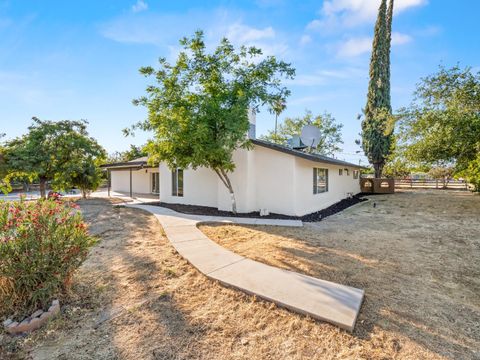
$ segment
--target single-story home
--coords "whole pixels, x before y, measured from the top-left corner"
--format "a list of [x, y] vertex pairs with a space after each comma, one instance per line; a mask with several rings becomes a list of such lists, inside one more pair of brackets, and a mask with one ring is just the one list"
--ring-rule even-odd
[[[360, 192], [359, 173], [361, 166], [325, 156], [294, 149], [255, 138], [255, 117], [250, 119], [251, 125], [249, 136], [253, 144], [253, 150], [237, 149], [232, 156], [237, 168], [229, 175], [234, 190], [238, 212], [247, 212], [258, 211], [297, 216], [301, 216], [318, 211]], [[111, 187], [113, 191], [126, 191], [132, 193], [158, 193], [160, 201], [169, 203], [208, 206], [223, 210], [231, 210], [231, 197], [226, 187], [214, 171], [208, 168], [188, 169], [171, 169], [163, 162], [156, 168], [148, 168], [146, 159], [137, 159], [131, 162], [105, 165], [111, 174]]]

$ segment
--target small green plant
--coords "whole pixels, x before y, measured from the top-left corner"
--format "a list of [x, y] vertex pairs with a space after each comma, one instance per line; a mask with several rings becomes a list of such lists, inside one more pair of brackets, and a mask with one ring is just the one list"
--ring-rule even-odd
[[30, 202], [21, 200], [17, 202], [6, 202], [0, 201], [0, 315], [27, 315], [32, 311], [46, 306], [52, 299], [68, 289], [71, 281], [72, 274], [81, 264], [87, 256], [89, 248], [95, 243], [95, 239], [88, 235], [87, 229], [77, 205], [55, 200], [45, 200]]

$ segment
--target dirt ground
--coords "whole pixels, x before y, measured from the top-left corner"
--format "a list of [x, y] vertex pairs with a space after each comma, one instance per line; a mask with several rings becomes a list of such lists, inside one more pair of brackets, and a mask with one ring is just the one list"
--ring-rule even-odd
[[309, 224], [301, 229], [267, 227], [203, 226], [202, 230], [225, 246], [241, 254], [268, 263], [365, 289], [366, 297], [355, 332], [350, 334], [331, 325], [309, 319], [212, 282], [195, 270], [173, 250], [155, 218], [142, 210], [114, 207], [106, 200], [95, 199], [79, 202], [93, 234], [98, 236], [100, 240], [76, 275], [71, 293], [62, 300], [62, 316], [26, 338], [12, 338], [0, 333], [0, 358], [17, 359], [320, 359], [479, 359], [480, 327], [480, 197], [465, 193], [425, 192], [378, 196], [318, 223]]
[[237, 253], [262, 262], [329, 280], [365, 289], [366, 296], [354, 334], [349, 340], [355, 344], [356, 351], [354, 357], [373, 357], [422, 359], [427, 358], [480, 359], [480, 197], [466, 192], [431, 191], [406, 191], [392, 195], [371, 196], [370, 200], [317, 223], [307, 224], [301, 229], [266, 227], [202, 226], [202, 231], [222, 245]]

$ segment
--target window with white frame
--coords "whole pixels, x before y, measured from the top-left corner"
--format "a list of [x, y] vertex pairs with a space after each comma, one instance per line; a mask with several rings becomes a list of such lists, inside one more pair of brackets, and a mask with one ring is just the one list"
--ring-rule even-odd
[[354, 179], [358, 179], [359, 177], [359, 170], [353, 170], [353, 177]]
[[342, 176], [343, 174], [343, 169], [339, 169], [339, 176]]
[[184, 197], [183, 196], [184, 189], [183, 178], [183, 169], [178, 169], [172, 170], [172, 196]]
[[313, 193], [316, 194], [323, 193], [328, 191], [328, 169], [320, 168], [313, 168]]

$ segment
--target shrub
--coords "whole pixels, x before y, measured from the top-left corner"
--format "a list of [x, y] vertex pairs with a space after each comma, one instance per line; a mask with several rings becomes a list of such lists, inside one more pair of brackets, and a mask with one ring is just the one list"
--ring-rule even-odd
[[76, 205], [53, 200], [44, 200], [32, 202], [23, 201], [7, 202], [0, 201], [0, 315], [27, 315], [36, 309], [45, 307], [52, 299], [68, 289], [71, 277], [74, 271], [84, 260], [88, 254], [88, 250], [95, 242], [94, 238], [88, 235], [86, 226]]

